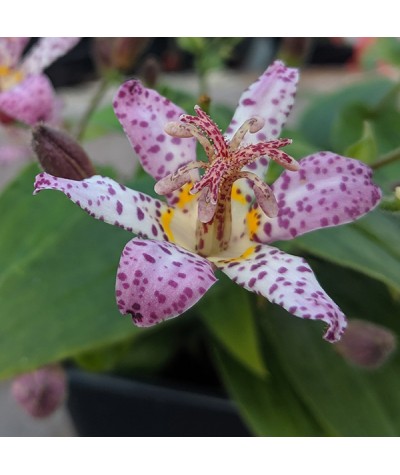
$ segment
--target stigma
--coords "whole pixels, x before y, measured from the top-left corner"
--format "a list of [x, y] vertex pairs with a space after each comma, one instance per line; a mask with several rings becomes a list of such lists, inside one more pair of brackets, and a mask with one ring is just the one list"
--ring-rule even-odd
[[[166, 133], [174, 137], [184, 138], [195, 137], [205, 150], [209, 162], [199, 161], [194, 161], [180, 168], [174, 173], [168, 175], [156, 183], [155, 190], [159, 195], [165, 195], [177, 190], [187, 183], [193, 183], [190, 194], [199, 194], [198, 205], [198, 219], [203, 223], [209, 223], [215, 216], [217, 209], [225, 202], [230, 199], [232, 187], [235, 181], [239, 179], [246, 179], [251, 183], [256, 200], [265, 214], [272, 218], [277, 216], [278, 210], [276, 199], [270, 187], [257, 175], [243, 168], [256, 160], [265, 157], [269, 157], [288, 170], [296, 171], [300, 168], [298, 162], [280, 149], [291, 143], [291, 139], [282, 138], [249, 145], [243, 145], [243, 141], [247, 133], [256, 133], [264, 127], [264, 120], [260, 117], [252, 117], [244, 122], [229, 141], [223, 135], [219, 128], [199, 106], [195, 106], [196, 116], [182, 115], [179, 122], [170, 122], [166, 124], [165, 129]], [[201, 177], [197, 171], [202, 168], [204, 172]]]

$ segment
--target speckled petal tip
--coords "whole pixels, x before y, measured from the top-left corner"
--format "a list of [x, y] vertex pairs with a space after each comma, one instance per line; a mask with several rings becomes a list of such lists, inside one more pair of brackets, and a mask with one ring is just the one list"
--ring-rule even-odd
[[[239, 127], [246, 121], [253, 117], [259, 117], [264, 120], [264, 126], [256, 133], [246, 135], [246, 141], [249, 144], [255, 144], [259, 142], [271, 140], [279, 137], [282, 129], [289, 115], [294, 103], [299, 75], [298, 70], [294, 68], [288, 68], [280, 61], [275, 61], [240, 97], [239, 103], [231, 122], [226, 132], [226, 137], [231, 138]], [[266, 171], [268, 162], [265, 160], [255, 162], [251, 169], [261, 177], [263, 177]]]
[[143, 327], [151, 326], [179, 315], [194, 305], [216, 281], [211, 265], [206, 259], [185, 250], [171, 243], [162, 243], [151, 240], [132, 239], [125, 247], [121, 256], [116, 281], [116, 297], [118, 307], [121, 313], [131, 315], [135, 325]]
[[256, 234], [256, 240], [266, 243], [281, 240], [288, 240], [305, 233], [318, 229], [343, 224], [354, 221], [370, 211], [379, 203], [381, 196], [381, 191], [372, 181], [372, 170], [367, 166], [356, 160], [340, 156], [331, 152], [320, 152], [300, 160], [300, 170], [294, 173], [284, 172], [271, 187], [278, 201], [279, 211], [278, 217], [271, 220], [262, 215]]
[[21, 65], [24, 72], [28, 74], [39, 74], [57, 59], [65, 54], [75, 46], [80, 41], [81, 37], [46, 37], [44, 38], [40, 38], [37, 43], [33, 46], [27, 54]]
[[242, 259], [236, 259], [215, 261], [216, 265], [236, 283], [250, 291], [263, 296], [273, 303], [280, 305], [293, 315], [304, 319], [319, 320], [328, 324], [328, 329], [323, 338], [332, 343], [339, 340], [346, 326], [346, 318], [342, 312], [323, 290], [317, 281], [313, 272], [304, 259], [290, 255], [267, 245], [259, 245], [250, 249], [245, 253], [246, 257]]
[[162, 240], [169, 240], [160, 222], [159, 218], [168, 208], [166, 204], [137, 191], [131, 190], [109, 178], [96, 176], [81, 181], [77, 181], [55, 177], [46, 173], [42, 173], [36, 177], [34, 194], [47, 189], [51, 189], [61, 191], [72, 201], [93, 217], [144, 237]]
[[121, 124], [134, 150], [138, 155], [144, 169], [158, 181], [170, 173], [174, 173], [178, 168], [187, 163], [196, 160], [196, 140], [192, 138], [171, 137], [163, 129], [168, 122], [177, 121], [184, 111], [169, 100], [160, 95], [156, 91], [143, 87], [138, 80], [129, 80], [120, 87], [115, 97], [113, 105], [115, 113]]
[[48, 78], [42, 74], [37, 76], [30, 76], [20, 83], [11, 89], [0, 93], [0, 110], [9, 116], [28, 125], [34, 125], [40, 121], [48, 121], [52, 119], [55, 105], [55, 98], [53, 88]]

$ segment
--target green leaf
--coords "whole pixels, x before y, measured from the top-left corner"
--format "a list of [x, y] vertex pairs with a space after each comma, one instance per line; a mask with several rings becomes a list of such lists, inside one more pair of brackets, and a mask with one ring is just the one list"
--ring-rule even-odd
[[400, 200], [396, 197], [392, 198], [383, 199], [381, 203], [380, 202], [380, 207], [382, 210], [394, 212], [400, 212]]
[[[306, 140], [316, 145], [319, 149], [326, 150], [335, 150], [334, 145], [331, 139], [331, 132], [333, 125], [339, 114], [343, 109], [350, 104], [358, 103], [368, 107], [374, 107], [378, 105], [380, 101], [393, 87], [393, 83], [386, 79], [380, 78], [369, 81], [355, 84], [328, 95], [321, 96], [313, 99], [312, 103], [304, 113], [300, 121], [300, 129]], [[362, 129], [359, 129], [358, 134], [346, 145], [349, 145], [359, 138]]]
[[394, 190], [396, 186], [399, 186], [400, 180], [400, 160], [397, 160], [378, 169], [374, 170], [374, 180], [381, 188], [383, 192], [387, 194], [392, 195]]
[[[400, 381], [398, 377], [400, 369], [400, 356], [398, 351], [384, 366], [375, 371], [360, 369], [349, 364], [335, 351], [335, 346], [324, 341], [321, 337], [323, 328], [316, 321], [305, 321], [291, 316], [278, 306], [268, 305], [267, 311], [259, 315], [265, 337], [264, 345], [272, 350], [279, 360], [286, 376], [308, 408], [328, 433], [338, 436], [400, 436]], [[349, 317], [363, 318], [390, 327], [398, 335], [400, 330], [399, 305], [391, 297], [385, 286], [360, 274], [324, 263], [318, 264], [311, 262], [323, 287]]]
[[[368, 122], [370, 129], [369, 135], [374, 138], [376, 155], [372, 157], [372, 161], [376, 160], [379, 154], [384, 154], [399, 146], [399, 140], [398, 125], [400, 121], [400, 113], [396, 109], [396, 101], [395, 97], [391, 102], [382, 104], [378, 108], [374, 109], [358, 103], [352, 103], [342, 109], [338, 114], [332, 126], [331, 141], [333, 149], [346, 155], [345, 151], [357, 141], [358, 141], [365, 131], [365, 122]], [[398, 91], [393, 89], [396, 93], [398, 96]]]
[[221, 348], [215, 347], [215, 360], [225, 385], [231, 396], [235, 401], [244, 419], [255, 434], [259, 436], [318, 436], [323, 435], [320, 428], [288, 384], [279, 375], [278, 371], [266, 379], [262, 379], [243, 366], [227, 352]]
[[184, 334], [182, 330], [181, 321], [187, 322], [185, 318], [177, 322], [173, 320], [154, 327], [138, 329], [132, 338], [108, 346], [78, 354], [74, 359], [79, 366], [89, 371], [103, 372], [106, 371], [129, 376], [136, 375], [134, 376], [143, 375], [148, 376], [156, 373], [166, 365], [172, 358], [178, 350]]
[[62, 194], [50, 191], [32, 197], [34, 177], [39, 170], [32, 164], [0, 196], [0, 214], [2, 219], [0, 237], [0, 378], [6, 378], [51, 362], [58, 361], [84, 351], [132, 337], [138, 331], [128, 319], [122, 317], [116, 308], [114, 292], [116, 271], [121, 251], [131, 235], [117, 228], [93, 219], [66, 199]]
[[258, 338], [252, 310], [249, 299], [249, 293], [245, 290], [239, 287], [234, 288], [232, 282], [227, 282], [227, 285], [220, 281], [216, 290], [208, 295], [201, 301], [197, 304], [197, 309], [210, 332], [224, 347], [227, 351], [247, 368], [260, 376], [265, 376], [267, 371], [264, 364], [260, 350]]
[[366, 121], [364, 124], [364, 128], [363, 133], [360, 139], [356, 142], [349, 146], [346, 150], [344, 154], [345, 156], [357, 159], [365, 163], [369, 164], [373, 162], [377, 159], [378, 154], [377, 147], [372, 127], [370, 123]]
[[396, 216], [382, 211], [378, 209], [370, 213], [365, 217], [352, 224], [320, 230], [298, 237], [293, 243], [309, 253], [327, 260], [361, 272], [380, 281], [400, 292], [400, 248], [399, 244], [400, 228], [400, 219]]

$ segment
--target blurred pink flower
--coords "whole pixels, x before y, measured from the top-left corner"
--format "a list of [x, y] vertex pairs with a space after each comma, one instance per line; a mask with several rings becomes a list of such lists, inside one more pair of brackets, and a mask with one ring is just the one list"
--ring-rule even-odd
[[15, 121], [31, 126], [41, 121], [57, 124], [60, 119], [60, 101], [56, 96], [50, 81], [47, 76], [43, 73], [44, 69], [75, 46], [80, 41], [79, 37], [62, 38], [58, 37], [52, 38], [41, 38], [29, 51], [23, 58], [22, 54], [30, 38], [23, 37], [1, 37], [0, 42], [0, 123], [7, 128], [0, 140], [0, 165], [28, 158], [30, 154], [29, 142], [16, 137], [18, 133], [12, 134], [11, 128]]

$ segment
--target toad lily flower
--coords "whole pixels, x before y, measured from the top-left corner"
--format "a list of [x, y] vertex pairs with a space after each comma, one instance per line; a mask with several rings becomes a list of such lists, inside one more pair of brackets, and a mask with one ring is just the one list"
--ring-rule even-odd
[[28, 125], [33, 125], [39, 121], [51, 122], [57, 119], [58, 107], [52, 86], [47, 76], [43, 74], [43, 70], [78, 43], [80, 39], [75, 37], [65, 38], [41, 38], [22, 60], [21, 56], [30, 38], [18, 38], [0, 38], [0, 121], [17, 120]]
[[[298, 76], [296, 71], [276, 61], [242, 96], [232, 121], [224, 137], [215, 124], [200, 108], [196, 107], [196, 116], [182, 115], [183, 111], [153, 90], [146, 89], [137, 81], [131, 80], [121, 86], [114, 103], [114, 109], [145, 169], [157, 180], [156, 191], [166, 195], [167, 203], [126, 188], [110, 179], [97, 176], [80, 181], [57, 178], [44, 173], [38, 176], [35, 185], [35, 193], [45, 189], [60, 190], [92, 216], [137, 234], [124, 248], [117, 273], [116, 292], [118, 306], [122, 314], [130, 314], [137, 326], [149, 326], [182, 313], [196, 303], [215, 282], [214, 269], [218, 268], [238, 284], [280, 305], [298, 317], [324, 321], [329, 325], [324, 339], [333, 342], [339, 339], [346, 325], [345, 316], [319, 285], [311, 269], [304, 259], [287, 254], [269, 245], [272, 241], [289, 239], [311, 230], [351, 222], [371, 210], [379, 201], [380, 191], [371, 181], [371, 170], [357, 161], [328, 152], [316, 153], [297, 162], [280, 149], [291, 141], [277, 138], [293, 103]], [[268, 164], [267, 156], [287, 168], [270, 189], [263, 180]], [[196, 139], [205, 148], [208, 162], [196, 161]], [[199, 167], [204, 169], [203, 176], [199, 175]]]

